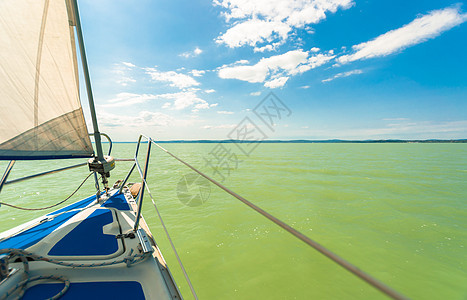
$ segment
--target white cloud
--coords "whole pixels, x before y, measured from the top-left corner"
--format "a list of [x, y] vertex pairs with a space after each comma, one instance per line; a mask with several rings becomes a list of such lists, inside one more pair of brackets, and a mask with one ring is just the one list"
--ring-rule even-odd
[[[254, 46], [256, 51], [261, 51], [272, 50], [278, 45], [283, 44], [292, 31], [297, 28], [305, 28], [306, 25], [318, 23], [326, 18], [326, 13], [334, 13], [339, 9], [349, 9], [353, 4], [353, 0], [257, 0], [253, 1], [249, 0], [214, 0], [214, 4], [220, 6], [225, 10], [223, 13], [227, 22], [234, 20], [233, 25], [224, 33], [219, 36], [216, 41], [225, 44], [231, 48], [238, 47], [245, 45]], [[270, 44], [276, 42], [276, 46], [267, 47], [255, 47], [264, 43]]]
[[204, 51], [202, 50], [198, 47], [196, 47], [193, 51], [185, 52], [179, 55], [180, 56], [186, 58], [187, 58], [195, 57], [199, 55]]
[[193, 76], [198, 77], [200, 77], [205, 74], [206, 71], [202, 70], [193, 70], [190, 72]]
[[234, 64], [248, 64], [249, 62], [250, 61], [243, 59], [245, 60], [240, 60], [235, 62]]
[[381, 120], [388, 121], [406, 121], [410, 119], [406, 118], [384, 118]]
[[223, 66], [219, 68], [218, 75], [220, 78], [227, 79], [236, 79], [255, 83], [266, 82], [264, 86], [271, 88], [275, 88], [283, 86], [288, 80], [288, 75], [297, 75], [322, 65], [333, 59], [335, 57], [332, 51], [325, 54], [318, 54], [308, 57], [309, 53], [300, 49], [298, 50], [293, 50], [280, 55], [272, 56], [267, 58], [263, 58], [257, 63], [253, 65], [239, 65]]
[[209, 94], [212, 93], [217, 92], [213, 89], [206, 89], [208, 90], [204, 90], [204, 92]]
[[337, 56], [333, 55], [333, 51], [332, 50], [325, 54], [318, 54], [310, 57], [309, 60], [309, 65], [312, 69], [320, 66], [325, 64], [330, 61], [336, 57]]
[[254, 83], [257, 82], [264, 82], [269, 73], [273, 73], [280, 70], [289, 71], [289, 72], [293, 70], [299, 65], [306, 62], [307, 60], [308, 53], [301, 50], [294, 50], [283, 54], [266, 58], [262, 58], [256, 65], [244, 65], [228, 67], [221, 67], [218, 74], [220, 78], [229, 79], [227, 78], [237, 79]]
[[270, 88], [276, 88], [284, 86], [287, 81], [288, 81], [289, 77], [279, 77], [274, 79], [273, 79], [269, 81], [265, 82], [264, 86]]
[[310, 86], [308, 85], [304, 85], [306, 86], [302, 86], [299, 88], [306, 89], [310, 88]]
[[119, 115], [112, 114], [107, 112], [102, 112], [98, 114], [99, 122], [101, 124], [104, 126], [111, 127], [127, 126], [134, 127], [157, 126], [166, 126], [174, 120], [170, 116], [159, 112], [140, 111], [137, 116]]
[[224, 124], [215, 126], [207, 125], [206, 125], [201, 128], [205, 129], [229, 129], [234, 128], [238, 125], [236, 124]]
[[154, 68], [145, 68], [146, 73], [151, 76], [152, 79], [156, 81], [166, 82], [170, 82], [170, 86], [177, 87], [181, 89], [199, 85], [201, 84], [191, 77], [185, 74], [174, 72], [176, 71], [161, 72]]
[[114, 67], [112, 72], [118, 76], [115, 80], [115, 81], [122, 86], [127, 86], [128, 84], [136, 82], [136, 80], [128, 73], [132, 73], [133, 70], [136, 66], [134, 64], [127, 62], [122, 62], [118, 64], [114, 64]]
[[276, 48], [284, 43], [282, 42], [277, 42], [275, 43], [269, 44], [262, 47], [254, 47], [254, 52], [259, 52], [272, 51], [278, 49]]
[[228, 111], [217, 111], [218, 114], [224, 114], [229, 115], [234, 114], [234, 112]]
[[132, 105], [144, 103], [150, 100], [158, 99], [158, 95], [146, 94], [123, 93], [118, 93], [116, 97], [108, 101], [107, 105], [106, 103], [98, 106], [105, 107], [119, 107], [132, 106]]
[[384, 56], [400, 51], [406, 48], [436, 37], [442, 33], [466, 21], [467, 19], [467, 14], [461, 14], [456, 6], [455, 8], [447, 8], [433, 11], [426, 15], [417, 18], [410, 23], [400, 28], [385, 33], [370, 41], [359, 44], [352, 47], [355, 52], [352, 54], [340, 56], [337, 60], [341, 63], [346, 63], [358, 60]]
[[197, 111], [200, 109], [206, 109], [210, 107], [208, 102], [198, 97], [194, 91], [184, 91], [176, 93], [169, 93], [158, 95], [158, 98], [170, 100], [173, 100], [173, 103], [167, 102], [162, 107], [174, 110], [181, 110], [189, 107], [194, 106], [193, 111]]
[[314, 47], [309, 50], [312, 52], [316, 52], [320, 51], [320, 48], [316, 47]]
[[192, 111], [196, 112], [201, 109], [206, 109], [217, 106], [217, 103], [211, 104], [201, 98], [196, 94], [197, 90], [193, 89], [175, 93], [155, 94], [144, 94], [122, 93], [117, 94], [116, 98], [109, 100], [107, 104], [98, 105], [102, 107], [124, 107], [147, 102], [151, 100], [171, 100], [171, 102], [165, 102], [162, 106], [163, 109], [180, 110], [192, 107]]
[[250, 95], [253, 96], [260, 96], [261, 94], [261, 92], [259, 91], [255, 92], [251, 92]]
[[367, 128], [337, 128], [328, 130], [310, 129], [307, 134], [316, 138], [321, 138], [328, 139], [332, 138], [341, 139], [354, 139], [358, 140], [365, 139], [431, 139], [435, 138], [454, 139], [465, 138], [467, 131], [467, 120], [460, 120], [458, 121], [449, 121], [441, 122], [423, 121], [401, 122], [397, 124], [387, 124], [387, 126]]
[[123, 62], [121, 63], [127, 67], [132, 68], [137, 67], [135, 65], [129, 62]]
[[291, 29], [291, 27], [283, 23], [279, 22], [264, 21], [255, 19], [252, 19], [238, 24], [235, 26], [227, 30], [224, 34], [217, 38], [216, 42], [225, 44], [231, 48], [239, 47], [245, 45], [254, 46], [258, 43], [262, 43], [274, 37], [284, 40], [287, 36]]
[[350, 71], [339, 73], [335, 75], [332, 77], [322, 80], [323, 84], [325, 82], [333, 81], [332, 80], [339, 78], [347, 77], [352, 75], [361, 74], [363, 73], [363, 71], [359, 69], [358, 69]]

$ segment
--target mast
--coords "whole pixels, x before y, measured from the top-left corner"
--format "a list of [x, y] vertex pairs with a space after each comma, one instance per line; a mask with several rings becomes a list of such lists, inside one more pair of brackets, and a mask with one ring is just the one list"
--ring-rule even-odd
[[98, 200], [100, 196], [100, 190], [97, 177], [97, 173], [101, 174], [102, 178], [102, 182], [104, 186], [104, 191], [108, 192], [107, 178], [110, 177], [110, 171], [116, 166], [113, 158], [108, 156], [104, 157], [102, 148], [101, 137], [101, 133], [99, 132], [92, 90], [84, 44], [77, 2], [77, 0], [71, 0], [73, 8], [77, 35], [81, 59], [89, 104], [92, 120], [94, 132], [94, 136], [96, 147], [97, 157], [88, 161], [89, 170], [94, 173], [97, 190], [96, 196]]
[[82, 64], [86, 87], [89, 104], [94, 132], [94, 137], [96, 146], [97, 158], [99, 162], [104, 163], [106, 162], [103, 153], [100, 133], [98, 127], [97, 119], [94, 102], [89, 73], [83, 38], [78, 8], [77, 0], [71, 0], [74, 14], [75, 18], [77, 35], [80, 52], [80, 55]]

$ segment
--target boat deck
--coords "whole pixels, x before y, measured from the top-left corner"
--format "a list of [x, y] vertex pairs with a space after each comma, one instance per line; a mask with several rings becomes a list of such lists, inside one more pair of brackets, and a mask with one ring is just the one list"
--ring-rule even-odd
[[[111, 190], [108, 197], [103, 197], [98, 201], [92, 196], [6, 232], [0, 235], [0, 249], [20, 249], [54, 261], [56, 264], [39, 259], [32, 255], [28, 256], [29, 278], [36, 276], [62, 276], [70, 280], [70, 287], [63, 296], [63, 299], [81, 299], [85, 297], [91, 299], [182, 299], [160, 252], [144, 220], [140, 220], [140, 228], [136, 234], [133, 230], [137, 206], [135, 201], [128, 190], [124, 188], [124, 193], [118, 195], [118, 190]], [[49, 279], [29, 282], [24, 299], [45, 299], [57, 294], [64, 288], [64, 283]], [[16, 269], [0, 285], [0, 294], [5, 293], [25, 278], [25, 266], [19, 258], [13, 263], [9, 264], [10, 269]]]

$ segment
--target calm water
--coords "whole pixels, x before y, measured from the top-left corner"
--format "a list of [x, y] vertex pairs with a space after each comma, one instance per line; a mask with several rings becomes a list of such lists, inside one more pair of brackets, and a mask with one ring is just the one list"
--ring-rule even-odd
[[[235, 156], [229, 156], [230, 175], [222, 168], [226, 185], [367, 272], [411, 298], [418, 299], [467, 299], [467, 144], [262, 144], [247, 157], [233, 144], [223, 144]], [[149, 177], [150, 187], [199, 297], [203, 299], [308, 299], [312, 297], [320, 299], [384, 299], [380, 293], [228, 195], [213, 186], [207, 199], [202, 205], [192, 207], [184, 205], [177, 196], [177, 183], [190, 171], [160, 150], [153, 148]], [[9, 185], [2, 192], [2, 201], [33, 207], [49, 204], [62, 199], [75, 188], [87, 173], [86, 167], [29, 181], [27, 188], [21, 184]], [[185, 297], [190, 300], [189, 291], [151, 204], [146, 200], [144, 215]], [[214, 144], [163, 144], [166, 148], [210, 174], [214, 171], [204, 162], [220, 149]], [[5, 230], [45, 213], [21, 212], [1, 206], [0, 231]], [[30, 164], [20, 162], [14, 167], [11, 178], [60, 166], [53, 162], [34, 162]], [[116, 144], [113, 153], [114, 157], [127, 158], [133, 156], [134, 144]], [[123, 177], [132, 164], [121, 161], [111, 176], [111, 182]], [[94, 192], [91, 180], [73, 197], [73, 201]], [[189, 192], [198, 193], [195, 185]]]

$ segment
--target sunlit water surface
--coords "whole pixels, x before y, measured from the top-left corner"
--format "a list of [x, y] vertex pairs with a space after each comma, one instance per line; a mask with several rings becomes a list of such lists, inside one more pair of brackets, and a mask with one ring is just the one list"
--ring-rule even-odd
[[[467, 299], [467, 209], [467, 144], [260, 144], [249, 156], [241, 155], [241, 150], [232, 144], [163, 144], [166, 148], [218, 180], [225, 176], [224, 184], [308, 236], [407, 296], [416, 299]], [[190, 170], [153, 146], [148, 180], [153, 195], [198, 295], [200, 299], [365, 299], [385, 298], [380, 293], [224, 192], [210, 184], [210, 190], [202, 187], [203, 196], [197, 206], [186, 206], [177, 195], [178, 184]], [[45, 206], [63, 199], [75, 189], [87, 174], [86, 167], [76, 169], [5, 187], [1, 194], [1, 201], [29, 207]], [[151, 203], [146, 196], [143, 213], [184, 296], [190, 300], [190, 292]], [[49, 212], [25, 212], [1, 206], [0, 232]], [[10, 179], [75, 163], [66, 161], [17, 162]], [[133, 157], [135, 144], [114, 144], [113, 156], [120, 158]], [[131, 162], [119, 162], [110, 182], [123, 178], [131, 166]], [[94, 184], [90, 179], [69, 203], [94, 193]], [[214, 154], [229, 150], [228, 161], [215, 165]], [[200, 191], [195, 183], [187, 192], [195, 195]], [[138, 181], [136, 171], [130, 181]], [[215, 175], [213, 166], [220, 167]]]

